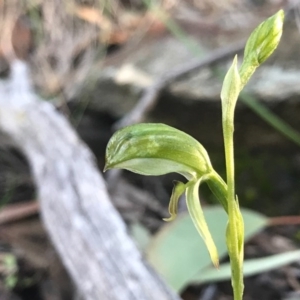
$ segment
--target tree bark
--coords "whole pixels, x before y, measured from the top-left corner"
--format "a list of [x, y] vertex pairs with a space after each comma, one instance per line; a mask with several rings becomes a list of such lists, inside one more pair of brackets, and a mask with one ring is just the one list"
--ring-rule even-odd
[[126, 227], [120, 216], [111, 203], [104, 182], [97, 169], [94, 157], [86, 146], [78, 137], [65, 118], [48, 102], [43, 101], [37, 97], [32, 89], [26, 64], [20, 61], [14, 61], [11, 66], [11, 77], [9, 81], [0, 82], [0, 129], [26, 156], [30, 165], [36, 185], [44, 224], [64, 264], [85, 300], [135, 300], [150, 300], [179, 299], [152, 270], [143, 259], [126, 232]]

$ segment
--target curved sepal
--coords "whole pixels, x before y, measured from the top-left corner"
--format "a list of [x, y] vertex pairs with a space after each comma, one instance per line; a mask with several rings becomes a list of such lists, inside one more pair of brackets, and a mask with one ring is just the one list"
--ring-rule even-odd
[[206, 245], [210, 255], [212, 261], [215, 267], [219, 266], [218, 252], [205, 220], [203, 212], [201, 206], [199, 198], [199, 186], [201, 182], [201, 178], [195, 182], [188, 182], [186, 190], [186, 200], [189, 213], [194, 224], [197, 230], [203, 239]]

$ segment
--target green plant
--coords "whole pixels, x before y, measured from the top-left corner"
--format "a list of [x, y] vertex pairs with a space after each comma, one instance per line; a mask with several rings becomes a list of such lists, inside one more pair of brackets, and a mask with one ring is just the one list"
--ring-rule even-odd
[[1, 256], [0, 266], [1, 266], [3, 270], [4, 280], [5, 287], [9, 289], [13, 289], [16, 285], [18, 281], [18, 277], [17, 274], [18, 270], [18, 266], [16, 257], [12, 254], [6, 253], [2, 253]]
[[236, 56], [225, 77], [221, 93], [223, 134], [224, 140], [227, 184], [223, 180], [213, 168], [205, 148], [195, 139], [181, 131], [163, 124], [142, 124], [134, 125], [121, 129], [113, 135], [108, 144], [106, 152], [106, 163], [105, 170], [113, 168], [123, 168], [142, 175], [162, 175], [167, 173], [176, 172], [182, 175], [187, 179], [187, 183], [176, 182], [172, 194], [169, 206], [170, 217], [167, 221], [173, 220], [177, 213], [177, 204], [180, 196], [185, 192], [188, 211], [195, 226], [205, 242], [213, 264], [218, 267], [219, 263], [217, 249], [208, 227], [200, 204], [198, 190], [201, 183], [206, 182], [213, 193], [219, 201], [228, 215], [228, 222], [226, 232], [226, 241], [231, 267], [231, 274], [234, 296], [234, 300], [241, 300], [243, 295], [243, 288], [244, 224], [235, 190], [234, 161], [234, 144], [233, 140], [234, 126], [234, 116], [235, 106], [240, 93], [253, 74], [256, 68], [266, 60], [276, 48], [281, 38], [284, 14], [281, 9], [279, 12], [262, 23], [254, 30], [247, 42], [241, 67], [238, 69]]

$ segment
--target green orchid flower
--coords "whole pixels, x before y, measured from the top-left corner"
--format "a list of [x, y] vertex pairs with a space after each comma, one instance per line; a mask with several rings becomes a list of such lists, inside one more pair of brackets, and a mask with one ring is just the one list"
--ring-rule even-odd
[[139, 174], [146, 175], [162, 175], [173, 172], [181, 174], [187, 179], [187, 183], [180, 182], [176, 182], [171, 197], [169, 208], [170, 217], [165, 219], [167, 222], [173, 220], [177, 214], [177, 207], [180, 196], [185, 193], [188, 210], [192, 220], [195, 226], [205, 242], [214, 265], [218, 267], [218, 255], [217, 250], [206, 223], [201, 206], [199, 198], [199, 187], [202, 182], [207, 181], [210, 188], [217, 197], [227, 212], [226, 189], [226, 185], [222, 179], [215, 171], [212, 166], [207, 152], [203, 146], [195, 139], [189, 135], [175, 128], [162, 124], [147, 123], [129, 126], [118, 131], [112, 136], [107, 146], [106, 153], [106, 162], [104, 170], [115, 168], [126, 169]]

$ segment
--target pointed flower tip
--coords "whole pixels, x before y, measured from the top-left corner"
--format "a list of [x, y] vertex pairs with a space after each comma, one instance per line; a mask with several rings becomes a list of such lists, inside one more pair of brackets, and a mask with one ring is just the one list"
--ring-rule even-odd
[[232, 64], [229, 69], [224, 79], [221, 92], [222, 106], [224, 108], [222, 108], [224, 116], [227, 116], [228, 109], [234, 109], [240, 90], [240, 87], [241, 81], [237, 66], [237, 55], [236, 55], [233, 60]]
[[211, 245], [212, 246], [208, 246], [208, 248], [211, 260], [213, 264], [216, 269], [219, 269], [219, 257], [217, 249], [214, 244], [213, 246]]
[[173, 221], [176, 217], [176, 215], [173, 215], [168, 218], [163, 218], [163, 221], [168, 222], [169, 222]]
[[213, 262], [214, 267], [219, 270], [219, 258], [217, 257]]
[[169, 218], [165, 218], [162, 220], [169, 222], [169, 221], [173, 221], [176, 218], [177, 214], [177, 208], [180, 197], [184, 192], [186, 189], [186, 185], [183, 183], [179, 181], [174, 181], [174, 185], [170, 201], [169, 206], [169, 210], [170, 216]]
[[280, 9], [275, 15], [278, 20], [282, 22], [280, 23], [283, 23], [284, 17], [284, 13], [283, 9]]

